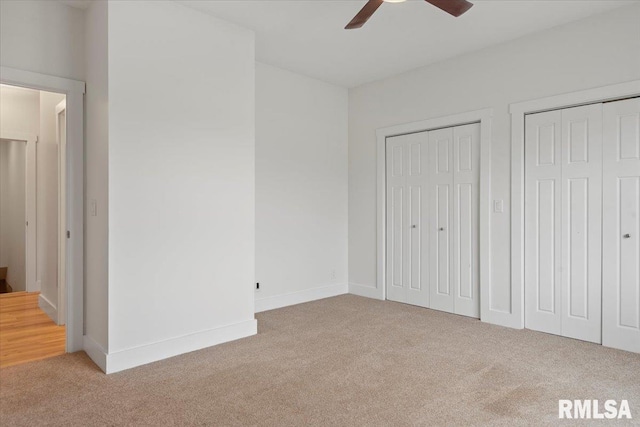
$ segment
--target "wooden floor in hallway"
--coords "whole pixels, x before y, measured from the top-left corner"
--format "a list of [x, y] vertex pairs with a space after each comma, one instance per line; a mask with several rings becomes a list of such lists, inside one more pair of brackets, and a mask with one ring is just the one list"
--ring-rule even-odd
[[39, 293], [16, 292], [0, 295], [0, 368], [65, 354], [65, 327], [56, 325], [38, 305]]

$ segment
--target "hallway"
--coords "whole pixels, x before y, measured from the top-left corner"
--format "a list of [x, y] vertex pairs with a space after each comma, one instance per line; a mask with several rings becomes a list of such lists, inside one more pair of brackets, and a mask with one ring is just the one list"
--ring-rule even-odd
[[0, 295], [0, 368], [60, 355], [65, 353], [65, 327], [56, 325], [38, 306], [38, 299], [39, 293], [15, 292]]

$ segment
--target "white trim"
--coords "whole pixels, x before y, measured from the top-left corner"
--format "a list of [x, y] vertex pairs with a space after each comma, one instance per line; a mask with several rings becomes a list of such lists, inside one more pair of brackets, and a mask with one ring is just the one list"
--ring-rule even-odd
[[58, 311], [55, 305], [50, 301], [42, 294], [39, 294], [38, 300], [38, 304], [39, 308], [47, 314], [54, 322], [58, 323]]
[[521, 115], [576, 106], [601, 102], [605, 102], [628, 97], [634, 97], [640, 95], [640, 80], [632, 80], [632, 81], [573, 92], [543, 98], [509, 104], [509, 112], [513, 115]]
[[55, 107], [55, 111], [58, 116], [61, 112], [66, 110], [66, 99], [64, 99]]
[[351, 294], [369, 298], [378, 299], [382, 299], [375, 285], [373, 286], [366, 285], [350, 282], [349, 285], [349, 293]]
[[31, 134], [9, 130], [4, 129], [0, 129], [0, 139], [3, 139], [13, 141], [37, 141], [37, 136]]
[[105, 350], [98, 343], [93, 340], [90, 336], [84, 335], [83, 338], [83, 349], [93, 362], [105, 373], [107, 369], [107, 354]]
[[511, 264], [512, 302], [511, 311], [509, 315], [510, 319], [505, 326], [524, 328], [524, 162], [525, 126], [525, 115], [538, 112], [565, 108], [594, 103], [604, 102], [627, 97], [640, 96], [640, 79], [627, 82], [595, 88], [511, 104], [509, 110], [511, 114]]
[[490, 256], [491, 248], [490, 232], [491, 228], [491, 213], [490, 209], [491, 191], [491, 120], [493, 113], [493, 108], [473, 111], [378, 129], [376, 133], [377, 139], [377, 281], [374, 290], [356, 284], [350, 285], [354, 292], [363, 291], [361, 295], [386, 300], [385, 273], [386, 222], [386, 152], [385, 148], [386, 138], [399, 135], [420, 132], [459, 125], [479, 122], [481, 126], [480, 147], [479, 241], [481, 306], [481, 320], [493, 323], [498, 323], [495, 314], [488, 306], [491, 281], [491, 260]]
[[36, 292], [40, 291], [37, 281], [37, 147], [38, 137], [36, 136], [26, 141], [26, 186], [25, 199], [26, 241], [26, 257], [25, 261], [26, 273], [26, 292]]
[[[55, 108], [56, 120], [56, 141], [58, 148], [58, 157], [57, 161], [58, 167], [57, 186], [58, 204], [57, 208], [58, 214], [58, 249], [57, 253], [58, 273], [57, 281], [58, 285], [58, 325], [64, 325], [66, 318], [66, 309], [65, 305], [66, 285], [67, 255], [66, 251], [67, 209], [66, 199], [67, 195], [67, 161], [66, 138], [61, 138], [60, 115], [64, 112], [66, 118], [66, 99], [60, 102]], [[65, 121], [65, 133], [66, 131], [66, 120]]]
[[347, 284], [334, 284], [323, 286], [296, 292], [268, 297], [259, 299], [255, 298], [255, 311], [256, 313], [284, 307], [313, 301], [331, 297], [348, 293], [348, 288]]
[[[257, 320], [253, 319], [246, 321], [179, 337], [112, 353], [106, 354], [106, 366], [103, 370], [108, 374], [117, 372], [190, 352], [254, 335], [257, 333]], [[92, 358], [99, 365], [101, 355], [95, 354], [96, 359]], [[87, 354], [95, 348], [88, 348]]]
[[0, 79], [3, 84], [48, 91], [52, 90], [59, 93], [76, 93], [85, 94], [85, 83], [83, 82], [64, 78], [11, 68], [10, 67], [0, 66]]
[[40, 291], [39, 283], [36, 279], [37, 275], [37, 263], [36, 259], [37, 255], [36, 241], [37, 225], [37, 145], [38, 137], [37, 135], [3, 129], [0, 129], [0, 139], [10, 141], [20, 141], [26, 143], [25, 152], [25, 259], [25, 292], [36, 292]]
[[83, 310], [84, 222], [84, 103], [85, 83], [78, 81], [0, 66], [0, 83], [66, 94], [67, 108], [67, 144], [69, 161], [67, 167], [68, 178], [67, 217], [71, 238], [67, 240], [67, 288], [66, 305], [67, 309], [66, 330], [66, 352], [73, 352], [84, 349], [83, 328]]

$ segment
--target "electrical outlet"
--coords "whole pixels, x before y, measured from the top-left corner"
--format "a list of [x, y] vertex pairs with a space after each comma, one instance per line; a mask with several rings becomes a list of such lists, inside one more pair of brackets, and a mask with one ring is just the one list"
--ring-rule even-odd
[[332, 270], [331, 279], [333, 281], [335, 281], [337, 278], [336, 271], [334, 270]]
[[255, 289], [256, 291], [260, 291], [260, 283], [258, 282], [256, 282]]
[[90, 216], [95, 217], [97, 216], [97, 202], [95, 199], [91, 199], [90, 204]]

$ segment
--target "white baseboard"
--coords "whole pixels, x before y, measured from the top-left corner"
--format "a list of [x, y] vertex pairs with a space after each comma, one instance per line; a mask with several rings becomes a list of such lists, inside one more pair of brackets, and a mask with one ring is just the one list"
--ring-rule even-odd
[[254, 318], [243, 322], [191, 334], [159, 342], [106, 354], [106, 369], [104, 369], [107, 374], [113, 373], [183, 354], [257, 334], [257, 322]]
[[41, 293], [38, 298], [38, 304], [39, 308], [43, 311], [58, 325], [58, 315], [56, 306], [50, 301]]
[[90, 336], [84, 335], [83, 338], [83, 348], [85, 352], [103, 372], [107, 372], [107, 355], [105, 350], [96, 342]]
[[349, 282], [349, 293], [352, 294], [369, 298], [383, 300], [384, 298], [381, 291], [375, 287]]
[[255, 311], [256, 313], [284, 307], [331, 297], [348, 293], [348, 285], [344, 284], [336, 284], [318, 287], [292, 293], [268, 297], [260, 299], [256, 298], [255, 303]]

